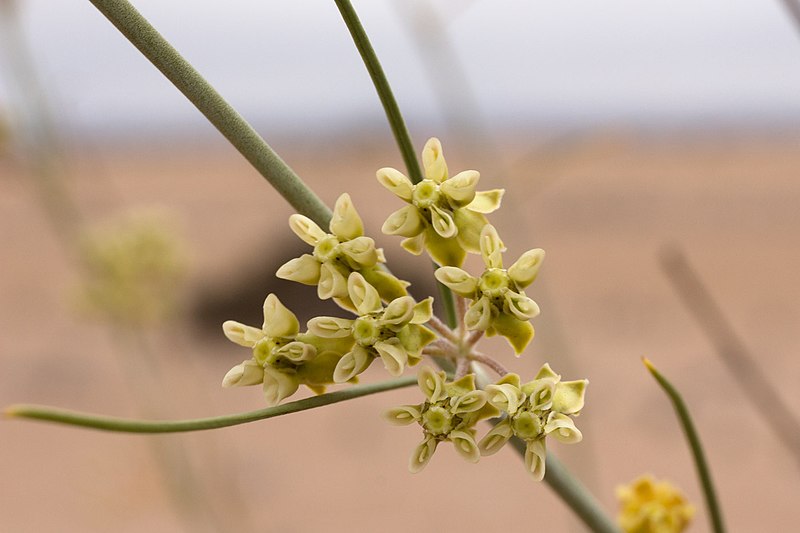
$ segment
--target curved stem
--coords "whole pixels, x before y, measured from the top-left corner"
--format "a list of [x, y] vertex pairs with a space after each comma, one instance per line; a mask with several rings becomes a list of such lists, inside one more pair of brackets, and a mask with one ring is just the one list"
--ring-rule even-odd
[[689, 444], [697, 472], [700, 479], [712, 528], [715, 533], [724, 533], [725, 530], [721, 510], [717, 498], [710, 472], [698, 434], [692, 420], [688, 409], [680, 394], [663, 375], [662, 376], [648, 359], [642, 358], [643, 362], [648, 370], [666, 393], [672, 403]]
[[202, 76], [158, 32], [127, 0], [89, 0], [148, 60], [162, 72], [258, 171], [298, 212], [309, 217], [322, 227], [327, 227], [332, 213], [317, 196], [273, 150], [264, 140]]
[[168, 421], [148, 421], [104, 416], [36, 405], [13, 405], [5, 409], [4, 414], [9, 417], [34, 419], [108, 431], [136, 433], [171, 433], [207, 430], [233, 426], [306, 410], [390, 390], [406, 387], [417, 383], [416, 377], [412, 376], [371, 384], [354, 386], [344, 390], [328, 393], [268, 408], [247, 412], [208, 418]]
[[474, 352], [472, 352], [469, 357], [469, 359], [475, 361], [484, 365], [490, 368], [500, 376], [504, 376], [510, 372], [502, 365], [502, 364], [488, 356]]

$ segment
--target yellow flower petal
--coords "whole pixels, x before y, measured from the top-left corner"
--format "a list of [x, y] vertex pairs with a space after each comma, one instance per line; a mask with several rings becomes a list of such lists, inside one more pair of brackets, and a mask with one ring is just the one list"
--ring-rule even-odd
[[473, 436], [468, 432], [460, 430], [456, 430], [449, 433], [449, 438], [452, 442], [457, 452], [466, 460], [473, 463], [477, 463], [480, 458], [480, 452]]
[[487, 268], [503, 268], [502, 257], [502, 253], [505, 249], [504, 245], [499, 236], [495, 228], [491, 224], [487, 224], [481, 231], [480, 242], [480, 248], [482, 257]]
[[311, 254], [303, 254], [302, 256], [291, 260], [280, 267], [276, 273], [276, 277], [301, 283], [307, 285], [315, 285], [319, 282], [320, 276], [320, 263]]
[[421, 414], [419, 406], [406, 405], [393, 408], [387, 411], [383, 414], [383, 418], [390, 423], [394, 425], [408, 425], [417, 421], [421, 418]]
[[326, 262], [321, 265], [319, 282], [317, 286], [318, 297], [323, 300], [331, 298], [343, 298], [348, 296], [347, 281], [347, 272], [345, 268], [330, 262]]
[[370, 365], [374, 358], [366, 349], [359, 345], [355, 345], [352, 350], [343, 356], [336, 365], [333, 375], [334, 382], [339, 383], [343, 383], [353, 379], [365, 370]]
[[388, 167], [379, 169], [376, 174], [377, 179], [381, 185], [400, 198], [406, 201], [411, 201], [413, 190], [413, 185], [407, 177], [397, 170], [393, 168]]
[[264, 368], [264, 379], [263, 390], [266, 402], [268, 406], [274, 406], [280, 403], [284, 399], [294, 394], [299, 387], [299, 382], [295, 376], [284, 373], [271, 367]]
[[350, 298], [356, 307], [358, 314], [362, 316], [377, 312], [383, 309], [380, 297], [376, 289], [369, 284], [360, 273], [354, 272], [348, 277], [347, 284], [347, 290]]
[[222, 383], [223, 387], [247, 386], [259, 384], [263, 382], [264, 371], [262, 366], [255, 361], [251, 359], [242, 362], [231, 369], [224, 377]]
[[464, 207], [471, 203], [475, 197], [475, 189], [480, 177], [479, 172], [472, 170], [468, 170], [459, 173], [443, 182], [439, 188], [444, 193], [452, 207]]
[[434, 273], [436, 279], [449, 288], [458, 295], [465, 297], [474, 297], [476, 289], [478, 284], [478, 280], [470, 275], [465, 271], [460, 268], [451, 266], [445, 266], [437, 269]]
[[540, 249], [535, 249], [525, 252], [508, 270], [508, 275], [517, 285], [519, 289], [523, 289], [532, 283], [535, 279], [537, 275], [545, 256], [544, 250]]
[[536, 440], [530, 441], [527, 444], [525, 456], [525, 463], [527, 471], [536, 479], [540, 481], [544, 478], [546, 462], [546, 448], [544, 439], [540, 439]]
[[363, 223], [354, 206], [348, 193], [344, 193], [337, 199], [330, 223], [330, 230], [341, 241], [347, 241], [363, 235], [364, 233]]
[[410, 458], [409, 467], [410, 472], [417, 473], [421, 471], [427, 464], [430, 460], [436, 449], [438, 442], [434, 437], [428, 437], [415, 448]]
[[477, 445], [482, 456], [492, 455], [501, 449], [513, 435], [513, 431], [511, 427], [509, 419], [506, 418], [489, 431]]
[[380, 356], [387, 371], [394, 376], [401, 376], [408, 361], [408, 353], [397, 338], [391, 338], [387, 340], [377, 343], [373, 346]]
[[252, 348], [260, 340], [264, 337], [264, 332], [260, 329], [245, 325], [235, 321], [230, 320], [223, 323], [223, 331], [226, 337], [233, 342], [239, 345]]
[[327, 235], [320, 227], [309, 218], [299, 214], [294, 214], [289, 217], [289, 225], [292, 230], [298, 237], [311, 246], [315, 246], [320, 240], [324, 239]]
[[434, 205], [430, 205], [431, 215], [431, 223], [433, 228], [440, 237], [447, 239], [452, 238], [457, 234], [458, 230], [456, 226], [451, 213], [440, 208]]
[[493, 212], [500, 207], [502, 199], [504, 193], [504, 189], [495, 189], [493, 190], [476, 192], [474, 200], [465, 208], [479, 213], [488, 214]]
[[410, 238], [420, 234], [425, 228], [424, 221], [416, 207], [412, 205], [407, 205], [391, 214], [384, 223], [381, 229], [382, 233], [389, 235], [399, 235]]
[[418, 384], [421, 390], [425, 395], [429, 402], [434, 403], [441, 400], [446, 397], [445, 388], [445, 376], [444, 372], [437, 373], [430, 367], [425, 366], [418, 371]]
[[425, 172], [425, 177], [438, 183], [442, 183], [448, 176], [447, 166], [444, 158], [440, 141], [436, 138], [431, 138], [426, 143], [422, 153], [423, 165]]
[[275, 338], [284, 337], [292, 337], [299, 332], [299, 323], [295, 315], [287, 308], [286, 308], [274, 294], [269, 294], [265, 300], [263, 307], [264, 322], [262, 329], [267, 336]]

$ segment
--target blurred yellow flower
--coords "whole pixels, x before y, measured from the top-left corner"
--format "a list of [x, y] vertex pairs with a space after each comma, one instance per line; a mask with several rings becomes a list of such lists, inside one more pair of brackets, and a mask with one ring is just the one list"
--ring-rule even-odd
[[126, 214], [104, 226], [90, 231], [83, 235], [80, 245], [81, 259], [87, 276], [82, 288], [82, 303], [90, 310], [120, 323], [137, 324], [162, 320], [174, 310], [179, 282], [184, 276], [186, 263], [184, 248], [169, 223], [168, 217], [157, 211], [137, 211]]
[[687, 501], [681, 492], [671, 484], [665, 481], [656, 481], [651, 475], [644, 475], [626, 486], [617, 487], [616, 493], [621, 505], [621, 509], [618, 519], [620, 527], [627, 533], [678, 533], [684, 530], [689, 524], [696, 510]]

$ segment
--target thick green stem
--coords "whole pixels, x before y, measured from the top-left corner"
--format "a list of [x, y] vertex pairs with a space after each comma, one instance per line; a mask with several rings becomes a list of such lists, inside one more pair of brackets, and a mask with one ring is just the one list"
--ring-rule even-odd
[[[548, 451], [546, 461], [546, 466], [544, 482], [571, 508], [591, 531], [598, 533], [620, 533], [619, 528], [607, 515], [598, 502], [591, 494], [566, 468], [557, 458]], [[524, 457], [526, 449], [526, 444], [518, 438], [514, 437], [510, 441], [514, 448]]]
[[327, 227], [332, 213], [317, 196], [272, 149], [264, 140], [222, 97], [158, 32], [127, 0], [90, 0], [101, 13], [155, 66], [167, 77], [286, 200], [300, 213], [307, 216], [323, 227]]
[[672, 403], [690, 447], [699, 479], [700, 479], [712, 528], [715, 533], [725, 533], [722, 515], [709, 469], [699, 436], [693, 423], [688, 409], [679, 392], [671, 384], [652, 364], [648, 359], [643, 358], [644, 364], [667, 395]]
[[377, 383], [354, 386], [343, 390], [311, 397], [277, 406], [248, 412], [209, 418], [168, 421], [148, 421], [102, 416], [43, 406], [29, 405], [13, 405], [5, 409], [4, 414], [9, 417], [34, 419], [108, 431], [136, 433], [170, 433], [196, 431], [222, 428], [257, 421], [353, 399], [364, 396], [409, 386], [417, 383], [416, 377], [412, 376]]

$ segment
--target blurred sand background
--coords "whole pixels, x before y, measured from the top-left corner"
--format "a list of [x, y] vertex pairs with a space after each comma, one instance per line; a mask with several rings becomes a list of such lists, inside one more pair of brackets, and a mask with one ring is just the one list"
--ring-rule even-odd
[[[443, 80], [442, 91], [418, 102], [412, 94], [420, 78], [394, 76], [418, 151], [429, 136], [440, 137], [451, 171], [478, 169], [482, 189], [506, 187], [503, 208], [490, 218], [506, 241], [508, 263], [533, 246], [547, 250], [545, 266], [528, 293], [541, 305], [535, 341], [518, 361], [501, 341], [484, 345], [512, 370], [530, 377], [546, 360], [567, 379], [589, 378], [587, 406], [577, 422], [585, 437], [580, 445], [550, 447], [614, 515], [614, 488], [648, 471], [681, 487], [699, 510], [691, 532], [709, 530], [693, 465], [673, 411], [639, 359], [648, 356], [685, 394], [704, 443], [731, 532], [793, 531], [800, 518], [800, 450], [788, 450], [764, 418], [775, 406], [757, 402], [738, 384], [665, 275], [660, 258], [666, 248], [679, 246], [789, 409], [800, 414], [800, 335], [800, 178], [800, 132], [794, 87], [800, 75], [778, 60], [761, 62], [753, 42], [783, 50], [791, 61], [800, 56], [795, 37], [730, 10], [749, 40], [727, 35], [747, 51], [736, 65], [693, 53], [725, 48], [719, 27], [688, 26], [676, 54], [696, 62], [680, 77], [668, 77], [644, 51], [609, 76], [599, 56], [630, 48], [624, 38], [607, 50], [588, 37], [597, 57], [584, 55], [576, 68], [566, 48], [548, 60], [518, 49], [533, 72], [559, 63], [565, 70], [534, 80], [495, 79], [491, 69], [522, 58], [477, 51], [470, 55], [475, 93]], [[204, 417], [258, 409], [264, 405], [259, 388], [224, 390], [219, 385], [227, 369], [248, 357], [247, 350], [225, 340], [220, 325], [227, 318], [258, 326], [264, 297], [273, 291], [302, 319], [339, 311], [318, 305], [313, 289], [276, 281], [276, 267], [307, 250], [286, 226], [291, 209], [235, 151], [198, 119], [180, 97], [109, 28], [102, 47], [86, 47], [117, 59], [86, 56], [79, 65], [61, 66], [58, 52], [49, 59], [69, 76], [83, 98], [61, 96], [45, 75], [46, 96], [55, 106], [54, 178], [90, 228], [131, 210], [156, 207], [169, 214], [186, 246], [187, 274], [175, 315], [134, 340], [125, 331], [81, 313], [74, 298], [82, 275], [62, 220], [53, 219], [26, 133], [24, 117], [0, 89], [0, 110], [6, 134], [0, 141], [0, 404], [37, 403], [118, 416], [168, 418]], [[546, 485], [534, 483], [510, 449], [470, 466], [443, 444], [422, 474], [409, 475], [406, 461], [421, 432], [387, 425], [378, 416], [387, 407], [420, 401], [416, 387], [293, 415], [216, 431], [158, 436], [112, 434], [11, 419], [0, 422], [0, 532], [270, 531], [583, 531]], [[430, 293], [430, 261], [405, 254], [394, 239], [379, 234], [384, 218], [402, 205], [373, 179], [377, 168], [403, 165], [345, 33], [328, 59], [311, 49], [337, 75], [331, 85], [351, 87], [350, 100], [337, 107], [332, 88], [316, 82], [300, 48], [276, 92], [244, 98], [267, 87], [223, 74], [209, 77], [249, 113], [270, 144], [329, 205], [347, 190], [396, 273], [412, 281], [415, 296]], [[693, 100], [688, 86], [711, 66], [716, 88]], [[96, 77], [127, 88], [105, 102], [90, 90]], [[95, 102], [100, 113], [132, 102], [140, 103], [94, 124], [83, 115]], [[64, 27], [30, 25], [32, 43], [44, 34], [56, 44]], [[642, 98], [633, 102], [598, 83], [607, 76]], [[540, 102], [539, 113], [514, 115], [515, 98]], [[375, 31], [376, 40], [398, 65], [391, 34]], [[482, 108], [486, 95], [512, 102], [506, 111]], [[480, 22], [484, 3], [478, 2], [458, 23]], [[181, 27], [185, 22], [167, 9], [156, 22]], [[451, 31], [456, 46], [463, 37], [481, 49], [478, 34]], [[210, 70], [225, 53], [205, 64], [203, 48], [188, 54]], [[365, 2], [366, 22], [376, 22], [381, 9]], [[646, 20], [625, 39], [646, 41]], [[385, 379], [377, 363], [364, 381]], [[29, 21], [49, 4], [32, 1]], [[351, 61], [361, 78], [349, 76], [343, 58]], [[419, 58], [401, 53], [398, 68]], [[308, 36], [329, 31], [309, 23]], [[597, 29], [590, 19], [571, 30]], [[426, 116], [439, 100], [442, 115]], [[285, 121], [272, 128], [270, 112]]]
[[[645, 372], [639, 358], [646, 354], [681, 388], [694, 411], [732, 531], [789, 531], [797, 519], [798, 467], [761, 418], [771, 406], [750, 404], [661, 273], [657, 254], [666, 243], [679, 243], [785, 400], [800, 411], [797, 322], [800, 315], [798, 224], [800, 151], [798, 134], [643, 137], [631, 132], [599, 132], [555, 149], [520, 135], [501, 143], [505, 170], [483, 172], [483, 187], [505, 186], [510, 192], [496, 220], [513, 258], [533, 245], [547, 249], [547, 264], [530, 292], [542, 307], [535, 340], [523, 358], [516, 360], [499, 344], [497, 354], [514, 370], [527, 375], [548, 360], [567, 378], [589, 377], [588, 405], [578, 422], [586, 438], [580, 446], [552, 446], [570, 468], [583, 477], [607, 509], [614, 509], [613, 487], [646, 471], [673, 480], [701, 508], [694, 531], [705, 531], [705, 518], [687, 450], [667, 400]], [[525, 476], [518, 458], [510, 451], [469, 466], [443, 445], [423, 474], [407, 474], [406, 459], [419, 437], [417, 429], [389, 427], [377, 417], [385, 407], [419, 401], [411, 388], [279, 419], [211, 432], [161, 437], [117, 435], [20, 421], [2, 422], [0, 518], [4, 531], [177, 531], [185, 529], [151, 453], [153, 440], [179, 444], [191, 462], [197, 490], [214, 513], [246, 530], [293, 531], [526, 530], [540, 523], [555, 531], [567, 530], [569, 512], [541, 485]], [[12, 157], [2, 159], [2, 326], [0, 403], [42, 403], [123, 416], [139, 415], [131, 388], [153, 388], [163, 417], [198, 417], [260, 408], [259, 389], [221, 390], [220, 377], [248, 354], [222, 337], [218, 324], [227, 317], [257, 325], [263, 296], [273, 289], [302, 315], [314, 293], [274, 284], [274, 268], [302, 250], [285, 225], [290, 209], [235, 152], [220, 143], [208, 146], [77, 149], [67, 162], [70, 190], [90, 219], [101, 220], [126, 205], [164, 205], [178, 218], [192, 255], [184, 312], [152, 336], [160, 357], [157, 380], [130, 384], [122, 358], [134, 357], [104, 325], [83, 320], [68, 298], [79, 276], [43, 216], [31, 179]], [[374, 236], [387, 213], [398, 206], [371, 177], [377, 167], [402, 164], [385, 135], [383, 139], [350, 137], [325, 143], [281, 142], [284, 157], [331, 204], [340, 190], [349, 190]], [[400, 253], [391, 239], [377, 236], [393, 265], [416, 281], [427, 274], [427, 261]], [[464, 153], [443, 139], [451, 169], [493, 167], [479, 152]]]

